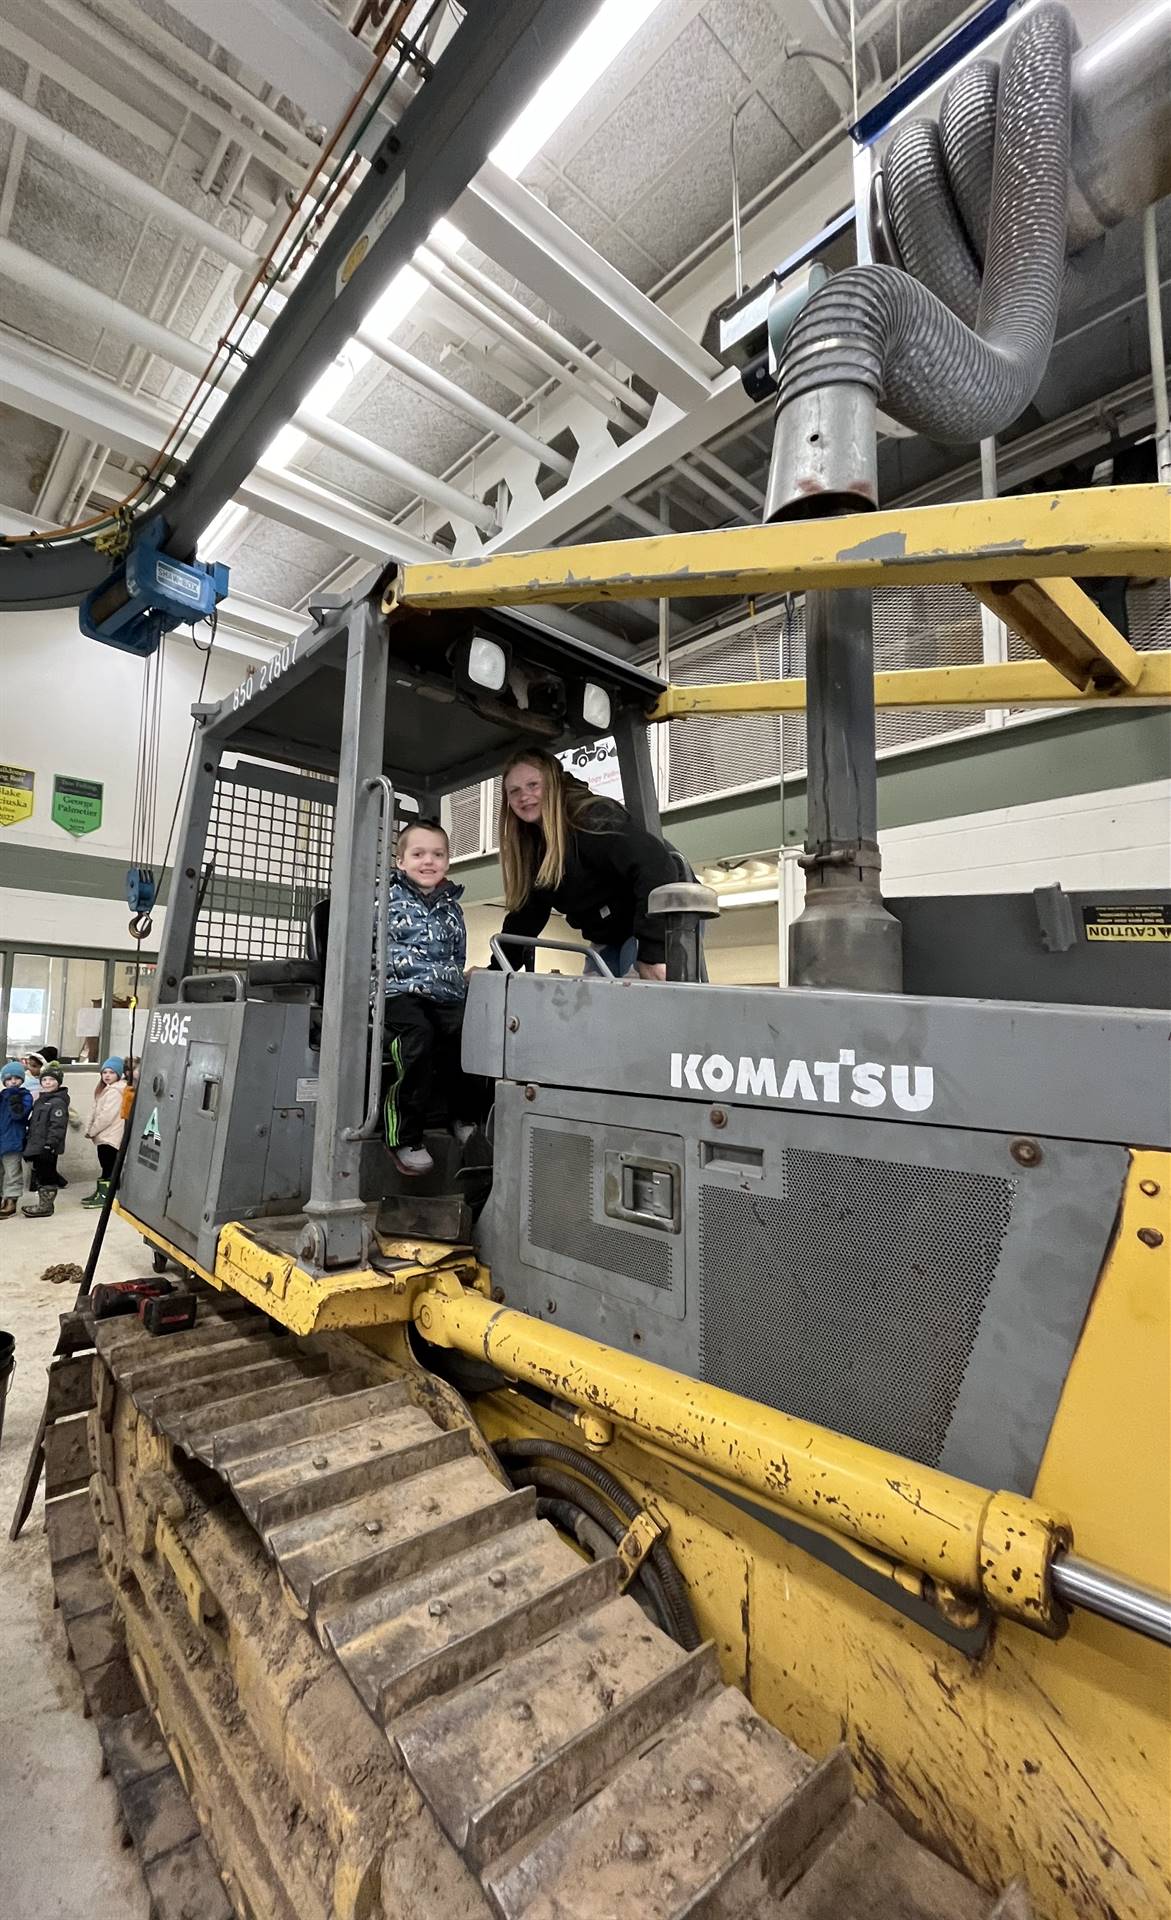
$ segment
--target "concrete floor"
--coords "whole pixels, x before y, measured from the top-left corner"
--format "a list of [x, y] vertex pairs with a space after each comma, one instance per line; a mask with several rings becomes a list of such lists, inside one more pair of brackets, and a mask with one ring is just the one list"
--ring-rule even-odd
[[[44, 1267], [63, 1260], [84, 1264], [98, 1215], [80, 1210], [80, 1199], [92, 1189], [92, 1147], [73, 1131], [63, 1168], [71, 1183], [60, 1195], [52, 1221], [0, 1221], [0, 1326], [16, 1338], [16, 1369], [10, 1383], [0, 1456], [0, 1914], [7, 1920], [146, 1920], [149, 1906], [134, 1854], [121, 1848], [116, 1827], [116, 1799], [110, 1783], [99, 1777], [99, 1745], [92, 1724], [82, 1718], [82, 1689], [66, 1657], [65, 1636], [53, 1607], [40, 1494], [19, 1541], [11, 1544], [7, 1535], [32, 1440], [44, 1401], [46, 1366], [57, 1340], [57, 1313], [72, 1304], [73, 1290], [40, 1281]], [[140, 1239], [115, 1218], [110, 1225], [98, 1278], [110, 1280], [149, 1273], [151, 1264]]]

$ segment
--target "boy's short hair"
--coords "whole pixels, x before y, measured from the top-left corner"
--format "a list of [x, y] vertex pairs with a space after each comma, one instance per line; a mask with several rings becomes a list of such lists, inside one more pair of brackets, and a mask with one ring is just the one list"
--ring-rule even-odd
[[396, 843], [396, 855], [400, 857], [405, 850], [411, 833], [422, 829], [438, 834], [442, 839], [450, 856], [450, 842], [448, 834], [439, 821], [431, 819], [412, 819], [401, 828]]

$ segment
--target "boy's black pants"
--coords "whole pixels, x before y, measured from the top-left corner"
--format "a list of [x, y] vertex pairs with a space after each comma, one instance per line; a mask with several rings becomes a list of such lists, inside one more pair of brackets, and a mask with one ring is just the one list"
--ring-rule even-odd
[[384, 1044], [383, 1112], [385, 1141], [390, 1148], [421, 1146], [427, 1121], [441, 1107], [453, 1121], [475, 1121], [480, 1117], [482, 1099], [479, 1081], [463, 1072], [460, 1059], [464, 1004], [437, 1004], [418, 995], [399, 994], [387, 996]]

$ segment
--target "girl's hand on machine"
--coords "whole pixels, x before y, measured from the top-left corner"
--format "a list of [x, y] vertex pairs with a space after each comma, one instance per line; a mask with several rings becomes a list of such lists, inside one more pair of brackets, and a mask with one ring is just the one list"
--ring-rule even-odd
[[648, 963], [638, 959], [636, 963], [637, 974], [641, 979], [651, 981], [666, 981], [667, 976], [665, 963]]

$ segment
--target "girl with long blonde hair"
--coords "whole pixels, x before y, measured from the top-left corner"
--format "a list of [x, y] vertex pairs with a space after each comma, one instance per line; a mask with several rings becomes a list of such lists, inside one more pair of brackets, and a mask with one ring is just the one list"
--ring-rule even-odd
[[[499, 848], [507, 914], [501, 932], [534, 938], [542, 933], [552, 912], [558, 912], [600, 952], [611, 972], [620, 976], [634, 968], [643, 979], [666, 979], [663, 933], [646, 907], [650, 892], [676, 878], [675, 856], [659, 837], [638, 827], [621, 804], [593, 793], [565, 770], [554, 756], [536, 747], [516, 751], [503, 772], [499, 825]], [[524, 954], [524, 964], [532, 965], [532, 952]]]

